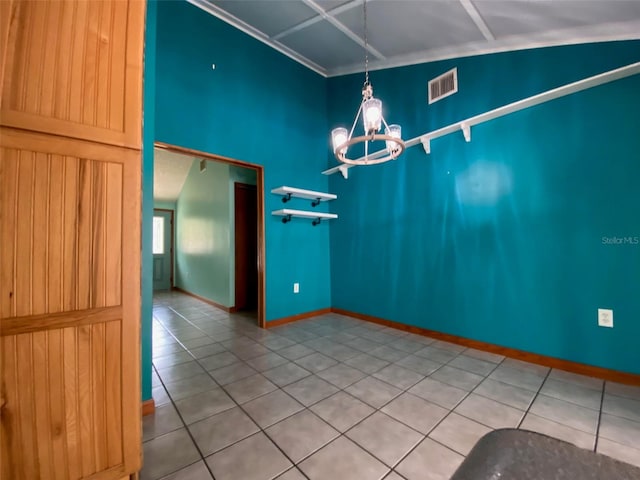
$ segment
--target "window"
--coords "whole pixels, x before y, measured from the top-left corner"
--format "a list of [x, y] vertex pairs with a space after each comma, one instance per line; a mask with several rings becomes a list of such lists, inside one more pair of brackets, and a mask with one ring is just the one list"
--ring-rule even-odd
[[164, 217], [158, 216], [153, 216], [153, 254], [164, 254]]

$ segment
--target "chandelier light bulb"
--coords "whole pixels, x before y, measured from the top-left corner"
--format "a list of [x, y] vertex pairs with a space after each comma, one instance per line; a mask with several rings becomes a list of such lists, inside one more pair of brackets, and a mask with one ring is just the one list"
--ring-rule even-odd
[[[393, 124], [388, 126], [385, 130], [385, 134], [391, 137], [399, 139], [401, 138], [401, 126], [397, 124]], [[386, 140], [386, 145], [388, 153], [393, 154], [399, 147], [398, 143], [390, 140]]]
[[382, 117], [382, 102], [378, 99], [372, 97], [364, 102], [363, 103], [363, 118], [365, 134], [369, 135], [377, 132], [380, 130]]
[[373, 124], [377, 122], [380, 118], [380, 112], [378, 108], [374, 106], [368, 109], [366, 114], [367, 116], [367, 122]]
[[346, 153], [347, 148], [345, 147], [338, 152], [338, 148], [345, 143], [348, 139], [348, 132], [346, 128], [340, 127], [332, 130], [332, 143], [334, 154], [342, 154]]

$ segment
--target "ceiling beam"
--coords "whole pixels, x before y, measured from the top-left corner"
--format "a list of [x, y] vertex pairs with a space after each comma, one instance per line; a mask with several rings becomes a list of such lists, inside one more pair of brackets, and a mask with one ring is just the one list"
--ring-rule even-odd
[[463, 7], [467, 13], [471, 18], [477, 27], [481, 32], [487, 41], [494, 41], [495, 37], [486, 23], [471, 0], [459, 0]]
[[352, 40], [362, 47], [367, 49], [367, 51], [379, 60], [384, 60], [385, 56], [369, 44], [365, 46], [364, 40], [332, 15], [333, 11], [327, 12], [313, 0], [302, 0], [302, 2], [317, 12], [317, 13]]
[[[586, 43], [640, 39], [640, 19], [629, 19], [622, 21], [544, 31], [519, 35], [510, 35], [496, 39], [474, 4], [474, 0], [458, 0], [486, 40], [463, 45], [452, 45], [386, 57], [369, 45], [369, 51], [374, 58], [370, 59], [369, 70], [371, 71], [468, 56], [545, 47]], [[324, 68], [280, 42], [279, 39], [324, 20], [329, 22], [344, 33], [347, 37], [364, 47], [364, 41], [334, 16], [362, 5], [364, 0], [354, 0], [330, 10], [325, 10], [313, 0], [299, 0], [317, 13], [314, 17], [291, 27], [273, 36], [269, 36], [207, 0], [187, 0], [188, 2], [213, 15], [321, 75], [325, 77], [332, 77], [363, 72], [364, 68], [361, 63], [331, 68]], [[366, 0], [372, 3], [377, 0]]]
[[[319, 14], [311, 18], [301, 22], [271, 37], [272, 39], [277, 40], [310, 26], [323, 20], [325, 18]], [[356, 7], [362, 4], [364, 0], [353, 0], [345, 4], [330, 10], [326, 10], [327, 14], [334, 16]]]
[[327, 70], [285, 45], [271, 38], [256, 28], [239, 19], [221, 8], [205, 0], [186, 0], [190, 3], [238, 29], [256, 39], [303, 65], [322, 76], [327, 77]]
[[[372, 71], [452, 59], [511, 51], [588, 43], [631, 40], [640, 40], [640, 20], [633, 21], [605, 23], [595, 28], [591, 25], [572, 28], [540, 32], [535, 34], [521, 35], [514, 35], [497, 39], [492, 42], [470, 44], [462, 47], [457, 45], [437, 48], [390, 57], [383, 61], [369, 62], [369, 70]], [[327, 77], [333, 77], [363, 72], [362, 65], [348, 65], [327, 70]]]

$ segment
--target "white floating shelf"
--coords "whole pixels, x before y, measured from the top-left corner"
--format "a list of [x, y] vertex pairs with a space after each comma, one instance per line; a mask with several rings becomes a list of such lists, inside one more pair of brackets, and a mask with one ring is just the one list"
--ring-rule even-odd
[[[524, 109], [568, 95], [611, 82], [634, 75], [640, 74], [640, 61], [622, 67], [599, 74], [537, 94], [532, 96], [455, 123], [405, 141], [406, 149], [422, 143], [425, 153], [429, 154], [431, 150], [431, 140], [456, 132], [462, 131], [465, 141], [471, 142], [471, 127]], [[345, 179], [348, 178], [348, 169], [357, 165], [343, 164], [321, 172], [325, 175], [341, 172]], [[380, 150], [368, 155], [373, 160], [388, 154], [386, 150]], [[356, 160], [364, 160], [363, 156]]]
[[338, 219], [338, 214], [307, 211], [298, 210], [294, 209], [281, 209], [272, 212], [272, 215], [279, 216], [283, 217], [282, 221], [285, 223], [289, 222], [293, 217], [304, 218], [310, 218], [315, 220], [312, 223], [314, 226], [320, 223], [321, 220]]
[[271, 193], [285, 196], [282, 200], [285, 203], [291, 199], [292, 197], [312, 200], [312, 206], [317, 206], [320, 202], [333, 200], [337, 199], [337, 195], [328, 193], [320, 192], [285, 186], [272, 189]]
[[294, 209], [281, 209], [281, 210], [272, 211], [272, 215], [283, 216], [291, 215], [292, 217], [311, 218], [334, 219], [338, 218], [338, 214], [307, 211], [298, 210]]

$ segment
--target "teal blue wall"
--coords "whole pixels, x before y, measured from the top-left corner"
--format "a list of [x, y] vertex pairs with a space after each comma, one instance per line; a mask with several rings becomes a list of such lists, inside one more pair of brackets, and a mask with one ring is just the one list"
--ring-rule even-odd
[[176, 215], [176, 262], [175, 285], [187, 291], [214, 301], [228, 307], [233, 305], [230, 296], [230, 261], [232, 254], [230, 224], [229, 165], [216, 162], [208, 162], [206, 170], [200, 173], [199, 162], [194, 161], [188, 174], [177, 202]]
[[[175, 258], [176, 286], [228, 307], [235, 306], [235, 287], [234, 182], [256, 185], [257, 179], [256, 170], [218, 162], [208, 161], [205, 172], [200, 172], [198, 163], [194, 162], [186, 179], [177, 203], [172, 206], [176, 213], [176, 254]], [[169, 208], [171, 204], [167, 202], [156, 202], [156, 208]]]
[[[308, 220], [295, 220], [285, 225], [269, 213], [282, 207], [281, 197], [271, 194], [271, 189], [284, 185], [326, 191], [329, 179], [319, 173], [327, 167], [327, 147], [326, 80], [263, 44], [186, 2], [158, 2], [157, 18], [156, 140], [228, 157], [264, 166], [266, 259], [266, 319], [270, 320], [330, 306], [329, 224], [325, 223], [313, 228]], [[290, 203], [291, 208], [309, 208], [307, 203], [298, 201]], [[300, 294], [293, 294], [293, 282], [300, 282]]]
[[[418, 147], [410, 148], [397, 163], [351, 170], [350, 180], [319, 175], [329, 164], [327, 133], [335, 125], [350, 122], [358, 103], [362, 75], [324, 79], [186, 2], [149, 1], [145, 61], [144, 168], [143, 257], [143, 399], [150, 398], [151, 296], [150, 244], [154, 140], [222, 155], [265, 166], [266, 276], [266, 320], [333, 306], [538, 353], [640, 374], [640, 356], [634, 342], [640, 335], [640, 246], [603, 244], [602, 237], [640, 236], [640, 200], [637, 186], [640, 144], [637, 128], [640, 84], [637, 76], [533, 108], [474, 128], [470, 145], [457, 134], [434, 141], [430, 157]], [[371, 73], [377, 95], [384, 100], [387, 119], [402, 124], [405, 139], [530, 95], [639, 60], [640, 42], [625, 42], [531, 50], [444, 61]], [[270, 190], [283, 184], [338, 193], [340, 199], [330, 205], [341, 219], [314, 228], [300, 219], [284, 225], [269, 212], [284, 206]], [[460, 93], [430, 106], [426, 104], [426, 81], [456, 65], [459, 69]], [[597, 307], [614, 308], [615, 329], [606, 329], [595, 326]], [[300, 294], [292, 294], [292, 282], [301, 282]], [[291, 208], [308, 208], [300, 200]]]
[[[421, 146], [409, 149], [397, 162], [350, 170], [349, 181], [332, 175], [329, 189], [340, 196], [333, 209], [341, 218], [331, 226], [332, 306], [421, 327], [560, 358], [640, 374], [640, 244], [604, 245], [602, 237], [640, 237], [640, 135], [637, 127], [640, 109], [640, 76], [636, 75], [512, 114], [473, 128], [471, 144], [464, 142], [461, 132], [432, 141], [432, 155], [426, 156]], [[375, 72], [370, 76], [376, 93], [383, 101], [387, 121], [401, 123], [406, 139], [485, 111], [570, 82], [640, 60], [640, 41], [550, 48], [473, 57]], [[362, 75], [329, 79], [329, 125], [351, 121], [358, 99]], [[430, 106], [426, 103], [426, 81], [457, 65], [460, 92]], [[614, 309], [614, 329], [597, 327], [598, 307]]]
[[143, 137], [142, 208], [142, 260], [141, 271], [142, 275], [141, 284], [141, 362], [142, 400], [151, 399], [152, 384], [151, 380], [152, 364], [152, 304], [153, 286], [152, 273], [153, 263], [152, 252], [153, 192], [153, 182], [155, 119], [155, 96], [156, 34], [156, 23], [157, 3], [153, 0], [147, 2], [144, 62]]
[[235, 165], [230, 165], [230, 181], [235, 182], [242, 183], [250, 185], [257, 185], [257, 172], [255, 169], [249, 168], [240, 167]]

